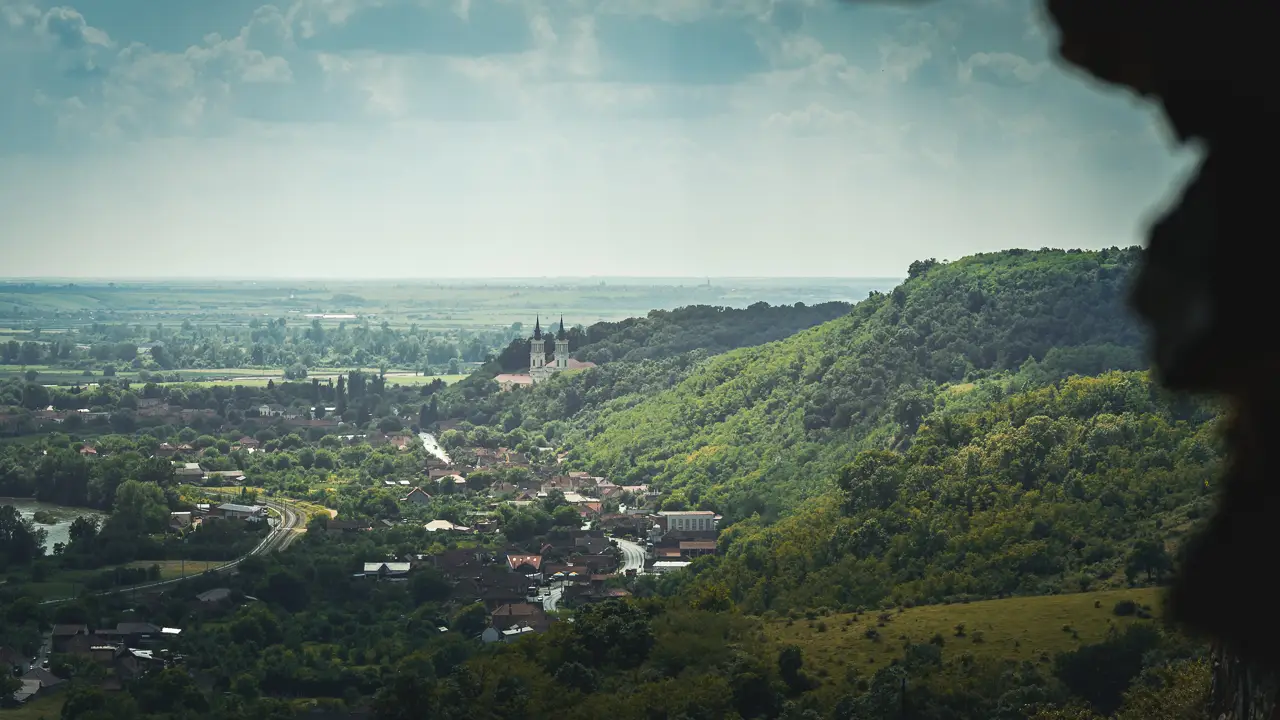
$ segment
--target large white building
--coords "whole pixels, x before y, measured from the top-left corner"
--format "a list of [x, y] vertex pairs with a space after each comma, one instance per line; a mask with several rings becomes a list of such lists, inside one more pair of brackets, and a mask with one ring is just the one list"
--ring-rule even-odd
[[717, 521], [721, 518], [712, 511], [659, 511], [659, 516], [665, 520], [666, 532], [714, 532], [717, 528]]

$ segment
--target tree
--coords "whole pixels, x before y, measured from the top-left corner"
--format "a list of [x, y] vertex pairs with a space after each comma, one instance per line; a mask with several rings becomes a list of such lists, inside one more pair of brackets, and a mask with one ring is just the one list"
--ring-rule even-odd
[[474, 603], [462, 608], [453, 616], [451, 630], [460, 634], [464, 637], [473, 638], [480, 635], [489, 625], [489, 615], [483, 603]]
[[1126, 559], [1125, 574], [1131, 583], [1138, 573], [1146, 572], [1148, 581], [1154, 580], [1159, 581], [1173, 566], [1172, 559], [1161, 541], [1149, 538], [1144, 538], [1137, 541]]
[[0, 563], [16, 565], [25, 565], [44, 555], [43, 544], [47, 537], [47, 532], [42, 528], [37, 528], [32, 521], [23, 519], [13, 505], [0, 506]]
[[133, 480], [126, 480], [116, 490], [113, 512], [107, 523], [113, 530], [136, 534], [149, 534], [163, 531], [168, 524], [169, 510], [162, 490], [156, 485]]

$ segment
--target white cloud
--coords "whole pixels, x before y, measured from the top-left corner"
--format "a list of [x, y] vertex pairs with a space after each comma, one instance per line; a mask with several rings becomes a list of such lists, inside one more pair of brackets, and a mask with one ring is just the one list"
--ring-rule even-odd
[[[65, 138], [96, 143], [108, 153], [0, 164], [0, 184], [23, 189], [0, 198], [0, 235], [160, 256], [180, 227], [187, 243], [211, 243], [227, 250], [199, 266], [202, 273], [244, 273], [245, 259], [261, 252], [299, 258], [288, 267], [305, 273], [334, 266], [312, 256], [358, 243], [369, 254], [339, 268], [359, 275], [386, 272], [385, 247], [408, 274], [537, 274], [543, 247], [561, 250], [546, 269], [570, 273], [883, 273], [900, 271], [913, 259], [1016, 245], [1124, 243], [1128, 220], [1116, 198], [1153, 193], [1163, 172], [1157, 148], [1144, 146], [1129, 164], [1151, 168], [1148, 184], [1105, 195], [1093, 187], [1107, 148], [1131, 136], [1126, 128], [1097, 135], [1098, 120], [1050, 102], [1072, 87], [1023, 55], [1021, 25], [1005, 45], [968, 35], [981, 19], [869, 9], [851, 16], [825, 0], [296, 0], [284, 12], [269, 5], [182, 50], [145, 47], [112, 24], [109, 36], [75, 11], [0, 0], [0, 31], [46, 46], [35, 65], [59, 69], [17, 84], [2, 63], [15, 45], [0, 48], [0, 85], [9, 98], [35, 98], [34, 109], [55, 119]], [[364, 10], [406, 1], [428, 5], [446, 21], [481, 37], [497, 1], [517, 23], [515, 50], [468, 53], [462, 46], [416, 49], [415, 38], [382, 52]], [[673, 41], [692, 28], [724, 33], [746, 71], [712, 68], [698, 81], [681, 81], [682, 50]], [[628, 17], [646, 17], [636, 28], [652, 34], [635, 52], [672, 66], [666, 74], [622, 76], [619, 25]], [[47, 253], [22, 251], [16, 272], [38, 267]], [[319, 50], [328, 35], [346, 30], [358, 39]], [[1100, 118], [1115, 117], [1113, 107], [1092, 107]]]
[[1040, 78], [1048, 68], [1048, 64], [1044, 62], [1032, 62], [1022, 56], [1005, 52], [988, 53], [980, 52], [972, 55], [959, 65], [959, 79], [964, 82], [973, 81], [975, 71], [986, 71], [990, 76], [1000, 81], [1026, 84], [1034, 82]]
[[856, 127], [865, 127], [866, 123], [854, 111], [834, 111], [816, 102], [805, 108], [789, 112], [775, 112], [766, 119], [764, 127], [803, 135], [820, 134], [843, 131]]

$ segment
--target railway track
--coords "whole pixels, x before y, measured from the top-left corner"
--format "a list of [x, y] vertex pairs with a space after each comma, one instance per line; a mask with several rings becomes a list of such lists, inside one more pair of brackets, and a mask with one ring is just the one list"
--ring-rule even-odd
[[[280, 521], [260, 543], [247, 553], [234, 560], [203, 572], [212, 573], [234, 572], [238, 565], [249, 557], [284, 550], [294, 541], [299, 533], [305, 531], [303, 519], [305, 515], [295, 507], [283, 502], [263, 500], [261, 504], [279, 513]], [[92, 595], [109, 595], [135, 592], [173, 585], [195, 576], [189, 575], [184, 577], [144, 584], [93, 592]], [[42, 601], [43, 606], [75, 600], [75, 596]]]

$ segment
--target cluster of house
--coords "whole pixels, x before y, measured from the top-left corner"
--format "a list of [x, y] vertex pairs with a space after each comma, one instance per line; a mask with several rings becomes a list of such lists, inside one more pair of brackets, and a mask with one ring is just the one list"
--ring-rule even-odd
[[[107, 668], [107, 679], [102, 682], [104, 689], [119, 689], [122, 683], [136, 678], [150, 671], [161, 669], [182, 661], [182, 657], [171, 653], [166, 646], [180, 636], [182, 629], [157, 626], [146, 622], [120, 622], [115, 627], [93, 629], [83, 624], [59, 624], [52, 628], [46, 649], [51, 653], [66, 654], [86, 658]], [[37, 666], [12, 649], [0, 646], [0, 665], [10, 667], [20, 680], [22, 686], [8, 699], [11, 704], [22, 704], [33, 698], [61, 691], [66, 687], [66, 679], [51, 673], [46, 661]]]
[[206, 522], [219, 520], [249, 522], [265, 522], [268, 517], [267, 507], [257, 505], [248, 505], [233, 503], [224, 503], [216, 505], [209, 503], [200, 503], [191, 511], [175, 511], [170, 513], [169, 527], [174, 531], [181, 532]]
[[[625, 590], [607, 587], [606, 581], [615, 575], [619, 567], [619, 552], [600, 530], [575, 530], [564, 537], [533, 548], [511, 548], [504, 552], [475, 549], [452, 550], [433, 555], [416, 555], [395, 559], [366, 561], [354, 575], [382, 582], [404, 582], [422, 568], [433, 568], [451, 587], [451, 598], [460, 604], [482, 603], [489, 612], [489, 625], [480, 638], [484, 642], [509, 641], [525, 634], [546, 631], [553, 619], [547, 612], [560, 604], [581, 605], [627, 595]], [[549, 607], [543, 588], [555, 585], [555, 599]]]

